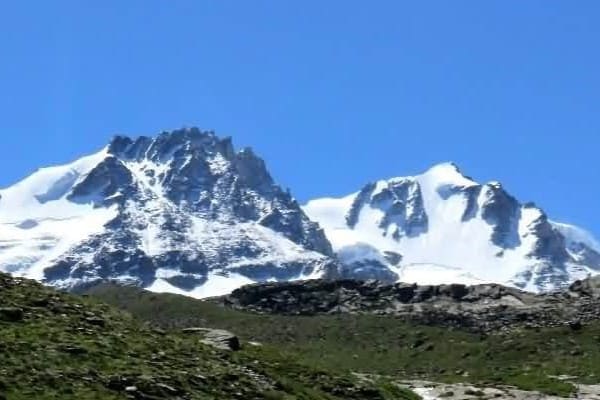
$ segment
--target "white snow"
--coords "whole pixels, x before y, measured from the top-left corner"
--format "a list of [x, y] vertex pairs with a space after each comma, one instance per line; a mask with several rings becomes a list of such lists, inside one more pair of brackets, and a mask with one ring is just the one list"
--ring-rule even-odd
[[68, 201], [66, 197], [73, 186], [83, 178], [86, 174], [106, 157], [108, 151], [104, 149], [98, 153], [85, 157], [66, 165], [40, 169], [25, 179], [6, 189], [0, 190], [0, 223], [19, 223], [25, 220], [33, 220], [47, 218], [68, 218], [88, 213], [89, 205], [80, 207]]
[[477, 277], [471, 273], [463, 269], [455, 267], [430, 264], [410, 264], [405, 265], [398, 269], [399, 277], [399, 281], [409, 283], [414, 283], [428, 285], [438, 285], [450, 283], [459, 283], [467, 285], [473, 285], [486, 283], [490, 283], [491, 281], [484, 280]]
[[224, 246], [232, 248], [253, 243], [256, 249], [260, 249], [260, 254], [250, 258], [241, 256], [229, 260], [227, 264], [222, 266], [230, 269], [253, 265], [270, 263], [281, 265], [287, 262], [317, 260], [326, 260], [326, 256], [316, 252], [308, 250], [288, 239], [284, 236], [268, 228], [253, 222], [231, 222], [205, 219], [196, 217], [192, 217], [191, 237], [202, 238], [198, 241], [198, 245], [205, 257], [217, 259]]
[[[157, 278], [146, 290], [159, 293], [171, 293], [183, 295], [199, 299], [225, 295], [229, 294], [236, 289], [244, 285], [256, 283], [257, 282], [239, 273], [224, 271], [211, 271], [207, 276], [207, 281], [191, 290], [187, 291], [170, 284], [165, 278], [177, 276], [184, 276], [190, 274], [181, 274], [178, 270], [160, 268], [157, 272]], [[295, 280], [316, 279], [322, 276], [320, 271], [316, 270], [309, 274], [302, 274], [292, 279]], [[270, 279], [269, 282], [274, 282], [276, 279]], [[192, 275], [199, 278], [199, 275]]]
[[221, 153], [216, 153], [212, 158], [208, 160], [209, 166], [213, 174], [217, 175], [225, 173], [228, 169], [230, 165], [229, 161], [226, 160]]
[[[191, 275], [183, 273], [174, 266], [166, 266], [157, 270], [156, 275], [157, 279], [145, 289], [156, 292], [165, 292], [179, 294], [197, 298], [204, 298], [228, 294], [237, 288], [255, 281], [241, 274], [230, 270], [245, 267], [250, 267], [263, 264], [272, 264], [284, 268], [284, 263], [321, 260], [326, 261], [327, 257], [319, 253], [307, 250], [276, 232], [268, 228], [253, 222], [243, 222], [212, 220], [199, 217], [191, 217], [192, 223], [188, 236], [191, 242], [169, 242], [162, 239], [155, 238], [143, 244], [145, 251], [153, 247], [157, 250], [153, 255], [163, 254], [171, 250], [188, 249], [192, 248], [207, 258], [216, 269], [210, 272], [205, 283], [191, 290], [187, 291], [170, 284], [166, 279], [177, 276], [192, 276], [198, 278], [202, 276], [195, 274]], [[259, 251], [258, 255], [252, 257], [232, 256], [227, 258], [227, 263], [222, 265], [215, 264], [221, 253], [249, 243]], [[293, 279], [313, 279], [322, 277], [324, 272], [317, 267], [310, 273], [302, 273]], [[153, 232], [159, 232], [158, 228], [149, 228], [148, 237], [153, 236]], [[149, 220], [147, 214], [145, 222]]]
[[[467, 206], [467, 197], [461, 193], [452, 194], [449, 188], [467, 188], [479, 184], [463, 176], [453, 164], [445, 163], [433, 167], [421, 175], [377, 181], [372, 197], [390, 185], [412, 183], [411, 192], [420, 188], [428, 221], [428, 232], [412, 237], [403, 236], [396, 240], [390, 233], [396, 225], [389, 226], [387, 232], [379, 226], [385, 211], [371, 206], [368, 200], [359, 213], [358, 220], [354, 228], [348, 227], [345, 219], [358, 193], [340, 198], [326, 198], [309, 201], [303, 208], [309, 217], [320, 224], [341, 260], [349, 263], [363, 259], [381, 260], [386, 250], [403, 255], [400, 267], [388, 266], [400, 276], [400, 280], [424, 284], [445, 283], [475, 283], [492, 282], [515, 284], [514, 277], [525, 271], [533, 270], [540, 265], [529, 257], [536, 243], [535, 235], [530, 234], [535, 222], [542, 216], [542, 211], [533, 207], [523, 207], [518, 227], [520, 244], [514, 248], [504, 250], [491, 242], [493, 227], [481, 217], [480, 212], [473, 218], [463, 222], [462, 217]], [[561, 230], [569, 233], [568, 237], [596, 247], [598, 243], [588, 234], [578, 229], [560, 225]], [[488, 200], [493, 186], [498, 184], [493, 182], [483, 186], [477, 201], [479, 208]]]
[[435, 389], [431, 388], [412, 388], [410, 389], [418, 395], [421, 396], [422, 400], [440, 400], [440, 396], [439, 398], [435, 393]]
[[[356, 226], [352, 230], [347, 226], [344, 218], [355, 196], [338, 199], [313, 200], [304, 207], [306, 213], [323, 227], [334, 248], [344, 261], [356, 261], [360, 254], [369, 259], [381, 259], [374, 256], [373, 249], [378, 249], [381, 255], [385, 250], [403, 254], [402, 266], [411, 266], [401, 273], [402, 280], [409, 279], [419, 283], [430, 283], [438, 279], [432, 276], [441, 271], [432, 269], [431, 265], [448, 266], [453, 269], [444, 269], [445, 279], [451, 279], [462, 282], [469, 281], [504, 281], [509, 279], [517, 272], [521, 264], [517, 262], [521, 255], [507, 251], [502, 258], [495, 257], [501, 250], [489, 241], [493, 227], [478, 217], [464, 223], [461, 219], [466, 205], [466, 198], [456, 195], [443, 200], [437, 191], [439, 186], [435, 180], [440, 176], [444, 179], [442, 184], [472, 185], [471, 181], [456, 178], [450, 175], [445, 167], [435, 168], [421, 177], [413, 178], [420, 185], [429, 222], [428, 233], [411, 238], [403, 237], [398, 241], [388, 234], [384, 235], [379, 223], [384, 214], [382, 210], [367, 205], [360, 212]], [[460, 271], [455, 274], [448, 271]], [[420, 268], [423, 272], [417, 273]]]
[[435, 165], [423, 174], [417, 177], [420, 183], [425, 186], [443, 186], [450, 185], [464, 187], [468, 187], [478, 185], [474, 181], [463, 176], [457, 167], [452, 163], [448, 162]]
[[600, 243], [591, 233], [586, 231], [583, 229], [573, 225], [552, 221], [553, 226], [555, 226], [565, 237], [569, 242], [574, 243], [582, 243], [600, 253]]
[[[142, 190], [145, 196], [145, 204], [143, 208], [139, 208], [137, 204], [132, 202], [127, 204], [127, 211], [137, 223], [138, 228], [130, 227], [132, 231], [138, 234], [141, 239], [141, 250], [149, 256], [155, 256], [163, 253], [168, 250], [174, 250], [180, 248], [181, 244], [166, 243], [164, 239], [160, 237], [161, 230], [160, 226], [164, 221], [163, 210], [173, 207], [164, 196], [164, 189], [161, 183], [156, 177], [167, 172], [169, 165], [166, 163], [155, 163], [149, 160], [145, 160], [141, 162], [126, 162], [125, 164]], [[146, 171], [153, 171], [153, 177], [148, 175]]]
[[342, 198], [323, 198], [310, 201], [302, 208], [312, 220], [319, 222], [321, 226], [326, 227], [331, 230], [337, 230], [344, 231], [348, 229], [345, 218], [347, 213], [356, 197], [358, 192]]
[[229, 294], [234, 290], [244, 285], [254, 283], [252, 280], [242, 275], [234, 273], [216, 273], [212, 272], [208, 274], [206, 283], [188, 291], [178, 288], [172, 285], [165, 280], [161, 278], [156, 279], [152, 285], [146, 288], [146, 290], [159, 293], [173, 293], [188, 296], [199, 299]]
[[94, 208], [92, 204], [77, 204], [66, 200], [71, 188], [84, 178], [89, 171], [106, 157], [107, 152], [104, 150], [66, 165], [41, 169], [32, 175], [11, 187], [0, 192], [0, 267], [5, 271], [35, 279], [42, 279], [44, 269], [50, 265], [52, 261], [76, 244], [84, 240], [91, 235], [101, 232], [105, 223], [115, 217], [117, 211], [113, 208]]
[[384, 264], [387, 262], [384, 256], [378, 249], [367, 243], [358, 242], [351, 245], [338, 248], [336, 252], [339, 258], [344, 262], [349, 264], [357, 262], [364, 260], [372, 260], [380, 262]]

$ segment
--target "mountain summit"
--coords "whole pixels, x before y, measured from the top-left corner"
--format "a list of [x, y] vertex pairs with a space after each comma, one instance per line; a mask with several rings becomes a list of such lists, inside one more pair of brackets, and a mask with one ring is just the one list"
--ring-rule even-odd
[[64, 289], [80, 289], [106, 279], [127, 282], [155, 291], [179, 293], [195, 297], [219, 296], [247, 283], [333, 277], [415, 282], [422, 284], [495, 282], [535, 291], [551, 290], [600, 271], [600, 246], [588, 233], [576, 227], [550, 221], [544, 212], [532, 204], [521, 204], [497, 182], [481, 184], [462, 174], [454, 163], [439, 164], [421, 175], [383, 180], [367, 184], [358, 192], [339, 199], [328, 198], [312, 200], [303, 209], [288, 191], [282, 189], [273, 180], [263, 161], [249, 147], [235, 151], [230, 138], [220, 138], [213, 133], [191, 128], [162, 133], [155, 137], [116, 137], [99, 152], [66, 165], [42, 169], [9, 188], [0, 191], [0, 271], [33, 278]]
[[553, 290], [575, 280], [600, 272], [600, 245], [585, 231], [569, 225], [552, 222], [541, 209], [530, 203], [522, 204], [512, 196], [497, 181], [481, 185], [463, 174], [455, 164], [446, 163], [435, 166], [421, 175], [395, 178], [369, 183], [358, 192], [342, 198], [324, 198], [311, 201], [304, 207], [305, 212], [323, 227], [343, 266], [342, 275], [391, 281], [417, 282], [423, 284], [462, 283], [472, 284], [490, 282], [507, 284], [532, 291]]
[[214, 133], [193, 128], [161, 133], [155, 138], [118, 136], [102, 151], [67, 165], [42, 169], [12, 187], [0, 191], [0, 269], [16, 275], [38, 279], [59, 287], [73, 289], [107, 279], [126, 281], [157, 291], [168, 291], [202, 297], [226, 293], [243, 284], [258, 281], [321, 277], [336, 269], [331, 246], [319, 226], [309, 220], [291, 194], [275, 184], [263, 161], [249, 147], [235, 152], [230, 138], [219, 138]]

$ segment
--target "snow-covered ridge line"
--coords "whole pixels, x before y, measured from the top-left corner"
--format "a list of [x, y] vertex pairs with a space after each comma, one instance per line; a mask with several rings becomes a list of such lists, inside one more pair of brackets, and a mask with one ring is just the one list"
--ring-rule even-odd
[[574, 243], [581, 243], [589, 247], [598, 252], [600, 252], [600, 242], [589, 232], [579, 227], [569, 224], [562, 223], [554, 221], [551, 221], [552, 225], [558, 229], [569, 242]]
[[389, 280], [413, 281], [421, 284], [493, 282], [516, 286], [531, 291], [550, 290], [563, 286], [573, 280], [600, 272], [600, 251], [597, 242], [592, 235], [577, 227], [550, 222], [542, 210], [530, 204], [523, 204], [507, 193], [499, 182], [480, 184], [462, 174], [454, 163], [441, 163], [420, 175], [390, 178], [367, 185], [361, 190], [345, 197], [316, 199], [308, 202], [303, 208], [310, 218], [320, 223], [344, 266], [345, 274]]
[[67, 289], [104, 279], [122, 280], [155, 290], [159, 288], [197, 296], [244, 283], [331, 276], [425, 283], [475, 282], [499, 282], [534, 291], [550, 290], [600, 270], [600, 247], [592, 235], [577, 227], [553, 222], [538, 207], [521, 204], [494, 181], [483, 185], [462, 174], [456, 164], [442, 163], [419, 175], [377, 181], [346, 197], [313, 200], [301, 209], [290, 193], [276, 185], [263, 161], [250, 149], [235, 150], [230, 138], [220, 138], [213, 133], [190, 128], [147, 137], [130, 138], [118, 135], [103, 150], [65, 165], [41, 169], [16, 184], [0, 191], [0, 270], [38, 279]]

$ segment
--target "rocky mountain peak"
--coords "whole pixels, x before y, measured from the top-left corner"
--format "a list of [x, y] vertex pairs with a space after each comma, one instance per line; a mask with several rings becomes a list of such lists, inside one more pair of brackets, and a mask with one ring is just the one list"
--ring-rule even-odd
[[108, 147], [108, 153], [125, 160], [134, 160], [138, 161], [145, 159], [158, 163], [169, 161], [172, 156], [178, 151], [185, 152], [199, 152], [207, 155], [215, 153], [219, 153], [227, 159], [231, 159], [234, 152], [232, 142], [230, 137], [220, 138], [212, 131], [203, 131], [195, 127], [169, 131], [164, 131], [155, 137], [141, 136], [134, 139], [123, 135], [117, 135], [111, 141]]
[[[197, 211], [214, 212], [216, 208], [225, 206], [239, 217], [249, 219], [257, 219], [263, 216], [252, 206], [248, 210], [246, 197], [257, 194], [272, 203], [276, 198], [286, 203], [293, 203], [291, 196], [276, 185], [268, 171], [265, 162], [248, 147], [235, 152], [231, 138], [220, 138], [211, 131], [202, 131], [197, 128], [188, 128], [169, 132], [164, 132], [153, 138], [143, 136], [133, 139], [126, 136], [115, 136], [107, 148], [107, 157], [88, 174], [84, 182], [80, 182], [70, 198], [79, 200], [89, 198], [92, 191], [104, 199], [104, 205], [120, 199], [124, 201], [134, 196], [140, 199], [156, 198], [164, 195], [175, 204], [187, 206]], [[215, 201], [215, 197], [231, 196], [236, 197], [236, 203], [223, 203]]]
[[[10, 203], [31, 203], [30, 212], [37, 210], [37, 217], [26, 224], [19, 220], [0, 233], [0, 241], [4, 236], [14, 238], [6, 249], [0, 246], [0, 268], [66, 288], [78, 287], [107, 279], [129, 281], [154, 290], [176, 292], [201, 297], [226, 291], [245, 283], [267, 280], [286, 280], [305, 277], [330, 275], [337, 269], [330, 244], [317, 224], [309, 220], [291, 194], [274, 183], [264, 161], [249, 148], [235, 151], [230, 137], [221, 138], [213, 132], [191, 127], [133, 139], [122, 135], [114, 137], [107, 147], [95, 155], [35, 175], [7, 190], [8, 197], [20, 200], [0, 205], [0, 216], [13, 214]], [[86, 229], [64, 229], [79, 225]]]

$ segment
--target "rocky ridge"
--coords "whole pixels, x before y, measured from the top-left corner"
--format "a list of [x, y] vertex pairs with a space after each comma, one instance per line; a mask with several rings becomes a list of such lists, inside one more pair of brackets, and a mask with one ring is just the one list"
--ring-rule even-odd
[[497, 284], [467, 285], [458, 284], [438, 285], [422, 285], [399, 283], [391, 285], [373, 281], [340, 280], [334, 281], [315, 280], [299, 282], [271, 283], [245, 286], [234, 291], [229, 295], [211, 300], [228, 307], [260, 313], [292, 315], [317, 315], [321, 314], [366, 313], [392, 316], [430, 325], [438, 325], [485, 332], [515, 329], [521, 327], [531, 328], [570, 325], [575, 331], [587, 322], [600, 319], [600, 277], [575, 282], [566, 290], [543, 294], [535, 294]]
[[167, 330], [153, 328], [128, 314], [93, 299], [53, 290], [32, 280], [16, 278], [0, 273], [0, 399], [78, 400], [82, 399], [133, 400], [217, 400], [226, 399], [255, 400], [300, 398], [309, 400], [336, 399], [354, 399], [392, 400], [400, 397], [390, 397], [375, 384], [362, 383], [342, 373], [337, 374], [312, 369], [280, 355], [273, 349], [263, 352], [261, 348], [241, 343], [235, 335], [223, 330], [206, 328]]

